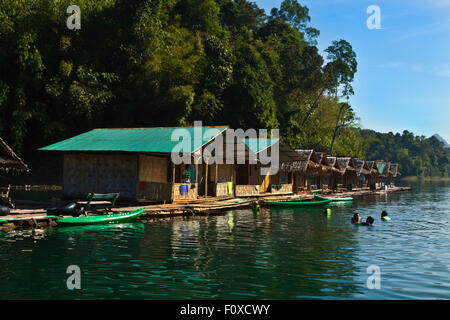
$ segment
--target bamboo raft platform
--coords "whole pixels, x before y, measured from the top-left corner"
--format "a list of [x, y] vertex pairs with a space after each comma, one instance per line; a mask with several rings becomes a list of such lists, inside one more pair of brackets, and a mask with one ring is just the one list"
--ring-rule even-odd
[[[357, 197], [367, 195], [385, 194], [395, 192], [410, 191], [411, 187], [394, 187], [386, 190], [380, 190], [358, 189], [334, 192], [325, 190], [315, 190], [312, 192], [304, 192], [297, 194], [274, 194], [268, 193], [250, 197], [240, 198], [227, 197], [219, 198], [204, 198], [188, 201], [179, 201], [168, 204], [160, 204], [136, 203], [125, 205], [118, 204], [112, 210], [114, 213], [134, 210], [144, 208], [144, 213], [139, 219], [172, 217], [179, 216], [212, 215], [223, 214], [230, 210], [237, 209], [246, 209], [251, 208], [258, 204], [265, 208], [264, 201], [295, 201], [310, 200], [314, 199], [314, 194], [330, 195], [335, 196], [348, 196]], [[38, 228], [52, 226], [56, 226], [56, 218], [52, 217], [47, 217], [46, 208], [50, 207], [52, 203], [43, 203], [28, 201], [16, 201], [23, 204], [20, 209], [12, 209], [10, 215], [0, 217], [0, 231], [8, 231], [17, 228]]]

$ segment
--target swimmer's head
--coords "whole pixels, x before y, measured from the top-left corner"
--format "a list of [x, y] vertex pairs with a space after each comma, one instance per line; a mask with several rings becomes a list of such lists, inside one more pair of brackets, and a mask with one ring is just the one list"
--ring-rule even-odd
[[366, 219], [366, 222], [371, 225], [374, 223], [374, 218], [370, 216]]
[[387, 210], [386, 212], [385, 210], [381, 213], [381, 217], [389, 216], [388, 215]]

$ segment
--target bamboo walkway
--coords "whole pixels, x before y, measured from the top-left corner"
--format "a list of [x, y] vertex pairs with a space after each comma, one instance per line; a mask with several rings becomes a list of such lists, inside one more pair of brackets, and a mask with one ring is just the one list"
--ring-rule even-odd
[[[392, 193], [411, 190], [411, 187], [394, 187], [386, 190], [381, 190], [357, 189], [349, 191], [333, 192], [322, 192], [322, 190], [307, 193], [293, 194], [271, 194], [269, 193], [251, 197], [243, 198], [226, 197], [222, 198], [206, 198], [190, 201], [179, 201], [169, 204], [159, 204], [137, 203], [125, 205], [117, 204], [113, 211], [116, 212], [121, 212], [144, 208], [143, 218], [156, 218], [180, 216], [207, 215], [222, 214], [230, 210], [239, 209], [251, 208], [258, 204], [265, 208], [264, 201], [293, 201], [310, 200], [314, 199], [314, 193], [337, 196], [350, 196], [357, 197], [367, 195]], [[47, 217], [46, 210], [51, 205], [47, 204], [43, 205], [35, 202], [29, 202], [16, 209], [11, 210], [11, 215], [0, 217], [0, 231], [5, 231], [17, 228], [36, 228], [56, 225], [55, 218]]]

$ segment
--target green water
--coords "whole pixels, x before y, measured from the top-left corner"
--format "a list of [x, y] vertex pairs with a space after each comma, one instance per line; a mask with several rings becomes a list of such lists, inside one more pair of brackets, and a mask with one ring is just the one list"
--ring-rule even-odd
[[[265, 209], [257, 216], [250, 210], [236, 210], [222, 216], [198, 217], [95, 226], [56, 228], [34, 231], [18, 231], [0, 234], [0, 299], [311, 299], [450, 299], [450, 187], [448, 183], [426, 183], [414, 185], [414, 191], [394, 194], [362, 197], [350, 205], [340, 204], [332, 207], [332, 215], [328, 218], [316, 209]], [[70, 264], [81, 268], [81, 290], [69, 290], [65, 284], [69, 275], [65, 271]], [[367, 267], [371, 265], [379, 266], [381, 273], [381, 289], [367, 289]], [[359, 212], [364, 219], [369, 215], [376, 218], [374, 227], [356, 227], [349, 223], [353, 212]], [[386, 209], [393, 220], [381, 223], [379, 212]]]

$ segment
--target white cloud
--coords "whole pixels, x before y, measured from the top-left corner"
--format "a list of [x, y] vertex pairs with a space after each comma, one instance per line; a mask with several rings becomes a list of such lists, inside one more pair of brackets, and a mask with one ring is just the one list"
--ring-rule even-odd
[[379, 64], [379, 68], [382, 68], [393, 69], [401, 67], [405, 65], [405, 63], [400, 61], [390, 61], [392, 62], [387, 62], [380, 65]]
[[435, 68], [435, 74], [443, 77], [447, 77], [450, 78], [450, 65], [442, 65], [439, 67]]
[[433, 5], [440, 7], [443, 7], [450, 6], [450, 0], [429, 0], [427, 1]]
[[403, 70], [407, 70], [424, 73], [440, 77], [450, 78], [450, 64], [429, 65], [417, 64], [410, 64], [405, 62], [399, 61], [389, 61], [391, 62], [386, 62], [379, 65], [378, 64], [378, 68], [389, 69], [398, 69], [402, 68]]

